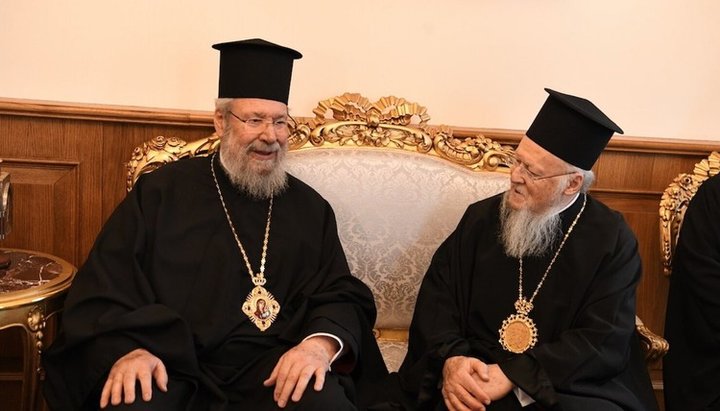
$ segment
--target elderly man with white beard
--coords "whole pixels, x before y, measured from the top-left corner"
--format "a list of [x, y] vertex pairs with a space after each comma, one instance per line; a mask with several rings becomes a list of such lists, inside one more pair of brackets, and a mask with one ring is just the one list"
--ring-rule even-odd
[[657, 408], [635, 331], [635, 291], [642, 272], [635, 237], [621, 215], [587, 194], [594, 176], [590, 170], [614, 132], [623, 131], [588, 100], [547, 89], [548, 98], [516, 150], [516, 161], [511, 170], [511, 187], [507, 192], [470, 205], [458, 226], [437, 251], [423, 281], [410, 331], [409, 352], [396, 376], [395, 408], [433, 410], [630, 410], [645, 411]]
[[293, 60], [302, 57], [297, 51], [256, 39], [214, 45], [220, 52], [220, 84], [214, 119], [215, 130], [222, 139], [219, 154], [176, 161], [142, 177], [104, 226], [85, 264], [80, 268], [66, 301], [60, 337], [43, 358], [48, 378], [43, 389], [52, 410], [114, 409], [119, 410], [266, 410], [282, 408], [296, 410], [355, 410], [363, 401], [366, 382], [388, 374], [371, 331], [376, 316], [372, 293], [361, 281], [351, 276], [338, 235], [332, 208], [315, 190], [285, 172], [283, 159], [288, 148], [288, 96]]

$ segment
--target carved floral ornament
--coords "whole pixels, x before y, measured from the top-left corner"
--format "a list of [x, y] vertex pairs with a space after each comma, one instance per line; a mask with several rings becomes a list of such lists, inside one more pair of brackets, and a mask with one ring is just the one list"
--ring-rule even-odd
[[[43, 340], [45, 327], [46, 327], [46, 318], [44, 309], [39, 306], [35, 306], [28, 312], [27, 319], [27, 324], [28, 328], [31, 332], [34, 344], [33, 345], [37, 353], [38, 357], [41, 355], [44, 348]], [[44, 372], [39, 364], [34, 371], [42, 376]]]
[[[481, 135], [463, 138], [454, 138], [452, 127], [427, 125], [430, 117], [425, 107], [394, 96], [384, 97], [373, 103], [358, 93], [346, 93], [340, 96], [321, 101], [313, 111], [315, 118], [299, 122], [290, 138], [290, 149], [302, 149], [311, 145], [316, 147], [325, 145], [350, 146], [384, 147], [408, 150], [435, 155], [477, 171], [508, 170], [512, 162], [513, 150]], [[332, 115], [331, 119], [326, 118], [328, 114]]]
[[670, 276], [672, 269], [672, 259], [686, 210], [691, 200], [704, 181], [720, 172], [720, 153], [712, 152], [709, 157], [696, 164], [692, 174], [684, 173], [677, 176], [664, 191], [661, 199], [659, 211], [660, 217], [661, 256], [664, 274]]
[[[300, 118], [291, 123], [291, 133], [288, 140], [290, 150], [298, 150], [316, 147], [370, 147], [399, 149], [434, 155], [475, 171], [509, 171], [513, 156], [513, 148], [502, 145], [480, 134], [470, 137], [457, 138], [453, 136], [453, 129], [447, 126], [428, 126], [430, 117], [425, 107], [398, 97], [386, 96], [373, 103], [358, 93], [346, 93], [340, 96], [321, 101], [313, 111], [315, 118]], [[190, 142], [174, 137], [158, 136], [135, 149], [127, 166], [127, 179], [126, 188], [130, 190], [140, 175], [153, 170], [164, 164], [184, 157], [205, 156], [217, 150], [221, 138], [214, 134], [209, 137]]]
[[206, 156], [216, 151], [219, 146], [220, 138], [214, 134], [209, 137], [189, 142], [176, 137], [167, 138], [163, 136], [158, 136], [140, 146], [135, 148], [127, 165], [127, 169], [126, 190], [130, 191], [138, 177], [142, 174], [152, 171], [167, 163], [177, 160], [181, 158], [199, 156]]
[[657, 335], [648, 329], [640, 319], [640, 318], [636, 316], [636, 329], [639, 334], [641, 344], [645, 353], [645, 358], [647, 362], [655, 361], [660, 359], [669, 351], [669, 343], [663, 338]]

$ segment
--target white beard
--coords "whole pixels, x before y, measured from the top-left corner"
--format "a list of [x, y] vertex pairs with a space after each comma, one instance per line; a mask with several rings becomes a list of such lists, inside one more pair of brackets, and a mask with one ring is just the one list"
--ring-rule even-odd
[[500, 211], [501, 233], [500, 233], [506, 255], [517, 258], [529, 256], [539, 256], [550, 252], [560, 238], [562, 231], [560, 211], [564, 206], [558, 192], [558, 202], [550, 207], [545, 211], [538, 213], [527, 209], [515, 210], [508, 206], [507, 193], [503, 197]]
[[[277, 141], [269, 145], [257, 140], [246, 146], [239, 145], [232, 137], [229, 127], [228, 132], [223, 136], [220, 148], [220, 161], [234, 186], [256, 200], [268, 199], [272, 196], [281, 193], [287, 186], [287, 175], [285, 169], [285, 156], [287, 152], [287, 145], [280, 145]], [[260, 161], [251, 159], [249, 153], [254, 150], [271, 151], [277, 151], [276, 159]]]

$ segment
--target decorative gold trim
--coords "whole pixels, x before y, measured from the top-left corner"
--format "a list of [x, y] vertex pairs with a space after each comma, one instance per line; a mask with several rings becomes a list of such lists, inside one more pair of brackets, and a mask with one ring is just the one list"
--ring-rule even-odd
[[709, 178], [717, 174], [720, 170], [720, 154], [714, 151], [705, 159], [696, 164], [692, 174], [684, 173], [678, 175], [664, 191], [659, 205], [660, 225], [661, 257], [664, 275], [669, 276], [672, 270], [672, 260], [685, 212], [691, 200], [702, 183]]
[[[44, 308], [40, 306], [33, 306], [28, 313], [27, 322], [28, 328], [31, 332], [34, 343], [33, 345], [36, 351], [38, 358], [41, 356], [43, 349], [43, 343], [44, 331], [46, 327], [46, 318]], [[43, 371], [41, 366], [38, 363], [35, 372], [40, 375], [41, 375]]]
[[[305, 123], [312, 131], [308, 137], [313, 146], [322, 146], [327, 143], [343, 146], [348, 145], [375, 147], [413, 148], [419, 152], [428, 152], [432, 145], [432, 139], [427, 130], [427, 122], [430, 118], [426, 108], [416, 103], [411, 103], [402, 98], [392, 96], [384, 97], [374, 103], [357, 93], [344, 93], [346, 94], [321, 101], [313, 111], [316, 117]], [[298, 149], [307, 143], [302, 140], [293, 141], [292, 147]], [[326, 115], [331, 112], [333, 119], [326, 119]]]
[[300, 149], [325, 146], [347, 146], [392, 148], [431, 154], [476, 171], [509, 171], [513, 155], [513, 149], [509, 146], [504, 146], [480, 134], [469, 137], [456, 138], [453, 134], [453, 129], [447, 126], [429, 126], [430, 115], [425, 107], [394, 96], [384, 97], [373, 103], [358, 93], [346, 93], [340, 96], [321, 101], [313, 111], [315, 118], [299, 122], [290, 138], [290, 149]]
[[520, 354], [529, 349], [534, 347], [538, 340], [538, 330], [533, 320], [524, 313], [513, 314], [504, 320], [499, 331], [499, 341], [504, 350], [514, 353]]
[[409, 333], [408, 329], [384, 328], [375, 328], [372, 330], [375, 338], [379, 341], [398, 342], [402, 342], [407, 343], [409, 339]]
[[662, 358], [669, 350], [669, 343], [663, 338], [649, 330], [640, 319], [640, 318], [636, 316], [636, 329], [639, 335], [642, 347], [645, 352], [645, 358], [648, 363]]
[[189, 143], [182, 139], [175, 137], [167, 138], [163, 136], [158, 136], [145, 143], [140, 147], [136, 147], [133, 152], [130, 160], [127, 165], [127, 173], [126, 188], [129, 192], [140, 175], [154, 170], [165, 164], [182, 158], [200, 156], [206, 156], [215, 152], [219, 146], [220, 138], [215, 134], [208, 137], [190, 142]]
[[[246, 300], [241, 309], [255, 326], [263, 332], [270, 327], [277, 317], [281, 308], [274, 296], [262, 286], [256, 285], [246, 298]], [[262, 300], [262, 308], [258, 303]]]

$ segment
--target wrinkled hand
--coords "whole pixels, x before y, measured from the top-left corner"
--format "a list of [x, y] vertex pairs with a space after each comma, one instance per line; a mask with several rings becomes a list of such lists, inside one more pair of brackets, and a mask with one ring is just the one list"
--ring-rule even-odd
[[111, 369], [102, 391], [100, 399], [100, 407], [104, 408], [109, 404], [118, 405], [124, 400], [125, 405], [135, 402], [136, 382], [140, 382], [143, 401], [150, 401], [152, 397], [152, 379], [161, 391], [166, 392], [168, 379], [166, 368], [160, 359], [144, 349], [136, 349], [117, 360]]
[[297, 403], [302, 397], [310, 379], [315, 375], [314, 391], [321, 391], [323, 387], [326, 373], [330, 368], [330, 361], [339, 348], [339, 344], [334, 339], [324, 336], [316, 336], [302, 342], [285, 353], [279, 360], [268, 379], [263, 382], [264, 386], [269, 387], [275, 384], [274, 400], [280, 408], [284, 408], [289, 398]]
[[468, 410], [479, 411], [485, 411], [491, 400], [490, 396], [486, 393], [481, 384], [489, 382], [488, 365], [478, 359], [469, 357], [459, 356], [455, 356], [447, 359], [444, 364], [443, 369], [443, 378], [442, 393], [445, 404], [450, 411], [464, 411]]
[[504, 397], [513, 389], [514, 385], [506, 376], [499, 366], [496, 364], [492, 364], [488, 366], [489, 381], [479, 381], [479, 384], [482, 390], [489, 396], [492, 401], [498, 400]]

